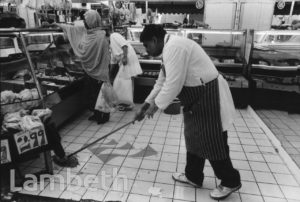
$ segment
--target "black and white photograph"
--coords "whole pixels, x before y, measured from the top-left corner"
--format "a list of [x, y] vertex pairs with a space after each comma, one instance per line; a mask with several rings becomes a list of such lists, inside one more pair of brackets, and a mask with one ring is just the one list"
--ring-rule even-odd
[[1, 202], [215, 202], [300, 202], [300, 0], [0, 0], [0, 89], [1, 101], [0, 120], [1, 124], [0, 139], [0, 180]]

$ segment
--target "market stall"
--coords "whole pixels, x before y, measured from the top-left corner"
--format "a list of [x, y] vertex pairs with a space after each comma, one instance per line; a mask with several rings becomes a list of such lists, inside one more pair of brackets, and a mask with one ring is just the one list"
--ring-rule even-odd
[[[35, 157], [40, 153], [44, 153], [45, 165], [45, 171], [42, 172], [53, 174], [52, 162], [50, 153], [51, 147], [49, 143], [49, 134], [47, 134], [45, 129], [47, 123], [51, 118], [51, 110], [45, 108], [44, 97], [40, 86], [37, 80], [30, 55], [26, 45], [25, 39], [23, 34], [17, 35], [11, 32], [6, 32], [1, 33], [1, 40], [5, 45], [1, 47], [1, 100], [1, 127], [0, 144], [1, 150], [0, 154], [1, 158], [0, 168], [5, 177], [1, 178], [1, 184], [11, 175], [6, 172], [10, 172], [10, 168], [16, 169], [21, 181], [24, 177], [19, 167], [19, 163], [26, 161]], [[30, 89], [26, 87], [24, 81], [22, 82], [18, 79], [18, 81], [10, 83], [3, 80], [6, 78], [14, 71], [21, 70], [27, 70], [23, 77], [31, 76], [33, 83]], [[18, 49], [13, 47], [18, 53], [10, 52], [11, 47], [16, 45], [20, 45]], [[19, 58], [23, 59], [22, 56], [26, 58], [22, 63], [26, 62], [29, 65], [22, 65]], [[9, 67], [15, 65], [19, 68], [13, 69], [15, 68], [10, 69]], [[8, 56], [18, 54], [18, 57], [10, 57]], [[23, 50], [23, 55], [20, 54], [19, 50]], [[15, 43], [17, 41], [20, 43]]]
[[[68, 119], [85, 108], [85, 107], [81, 100], [84, 83], [84, 73], [78, 61], [74, 55], [70, 54], [70, 48], [69, 44], [65, 43], [63, 38], [63, 34], [53, 30], [46, 31], [42, 29], [37, 29], [33, 30], [27, 30], [24, 36], [29, 54], [34, 70], [35, 76], [40, 86], [41, 90], [46, 106], [47, 107], [53, 110], [53, 115], [56, 125], [59, 126], [65, 122]], [[29, 65], [25, 62], [27, 59], [23, 51], [23, 49], [18, 42], [20, 40], [18, 36], [11, 33], [7, 32], [8, 33], [2, 33], [1, 40], [8, 44], [5, 48], [1, 49], [2, 58], [1, 59], [2, 63], [1, 64], [1, 90], [14, 90], [19, 91], [26, 87], [30, 88], [35, 85], [36, 82], [30, 74], [24, 81], [24, 75]], [[9, 45], [9, 41], [14, 41], [14, 43], [10, 43], [11, 47]], [[44, 31], [41, 33], [36, 31]], [[14, 50], [14, 52], [9, 51]]]

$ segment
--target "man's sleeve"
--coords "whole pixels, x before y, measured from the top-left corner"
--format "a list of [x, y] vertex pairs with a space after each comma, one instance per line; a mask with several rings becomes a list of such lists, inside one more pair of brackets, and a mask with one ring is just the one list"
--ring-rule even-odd
[[160, 91], [165, 80], [165, 78], [164, 74], [162, 70], [161, 69], [157, 80], [156, 81], [156, 82], [152, 90], [146, 99], [145, 102], [149, 103], [153, 103], [156, 97]]
[[188, 55], [187, 50], [181, 47], [175, 45], [173, 46], [168, 47], [168, 49], [164, 51], [163, 55], [163, 59], [166, 73], [166, 77], [161, 89], [157, 95], [155, 99], [155, 103], [160, 109], [164, 109], [168, 107], [168, 106], [176, 97], [180, 92], [184, 84], [186, 77], [188, 65]]

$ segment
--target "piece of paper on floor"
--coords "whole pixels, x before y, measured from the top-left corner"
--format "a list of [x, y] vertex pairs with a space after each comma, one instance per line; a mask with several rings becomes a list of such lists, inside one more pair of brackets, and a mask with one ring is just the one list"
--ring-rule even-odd
[[154, 196], [158, 196], [161, 195], [161, 188], [159, 187], [150, 187], [148, 190], [149, 193]]

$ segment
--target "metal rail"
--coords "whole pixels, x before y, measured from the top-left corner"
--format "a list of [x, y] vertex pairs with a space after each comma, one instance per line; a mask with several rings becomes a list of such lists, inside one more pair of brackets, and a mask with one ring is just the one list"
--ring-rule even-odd
[[23, 32], [59, 32], [63, 30], [60, 28], [48, 29], [50, 28], [25, 28], [9, 29], [7, 28], [3, 29], [5, 28], [2, 29], [1, 27], [0, 32], [1, 33], [7, 33], [20, 32], [18, 33]]

